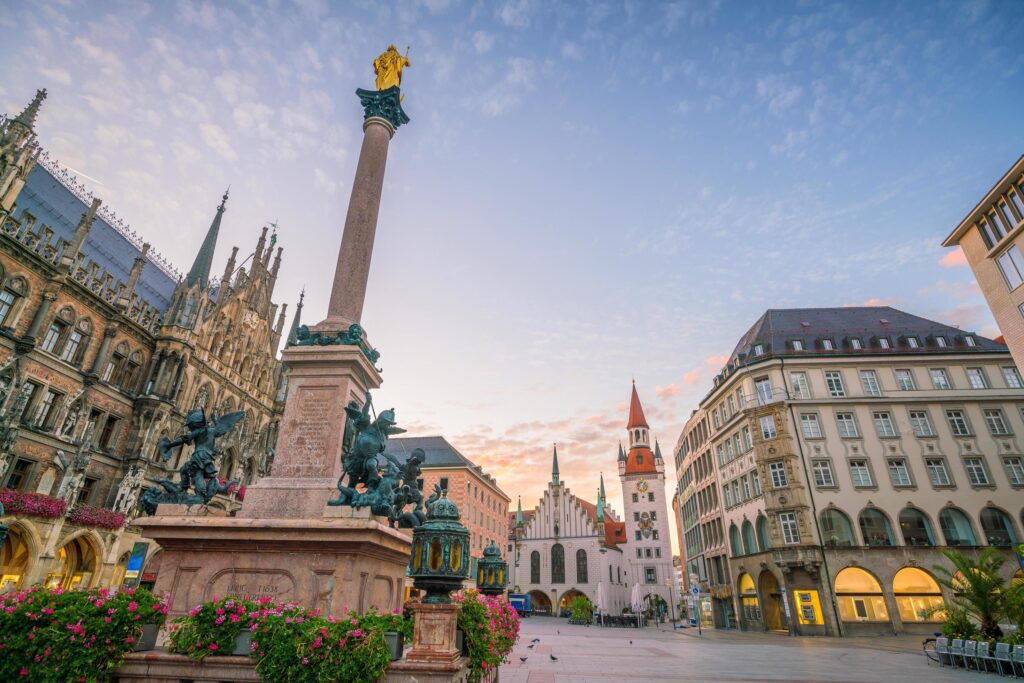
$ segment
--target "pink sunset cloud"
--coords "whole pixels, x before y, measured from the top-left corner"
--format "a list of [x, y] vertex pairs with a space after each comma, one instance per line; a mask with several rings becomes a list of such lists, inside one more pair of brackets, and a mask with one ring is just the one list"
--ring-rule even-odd
[[967, 266], [968, 264], [965, 254], [960, 247], [956, 247], [953, 249], [948, 251], [942, 256], [938, 262], [938, 265], [945, 268], [953, 268]]

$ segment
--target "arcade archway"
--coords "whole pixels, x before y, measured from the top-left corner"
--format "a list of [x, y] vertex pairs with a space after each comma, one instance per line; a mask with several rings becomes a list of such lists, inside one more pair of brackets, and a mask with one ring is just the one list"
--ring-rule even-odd
[[771, 571], [765, 569], [759, 577], [759, 585], [764, 626], [767, 630], [782, 631], [787, 630], [782, 601], [782, 596], [777, 579]]
[[580, 596], [586, 597], [585, 595], [577, 589], [573, 588], [563, 594], [559, 600], [559, 613], [569, 610], [570, 604], [575, 597]]
[[17, 524], [10, 524], [7, 536], [0, 551], [0, 595], [10, 589], [17, 589], [23, 587], [24, 579], [28, 571], [30, 561], [35, 556], [28, 533]]
[[65, 543], [57, 553], [58, 569], [47, 576], [46, 585], [51, 586], [60, 586], [66, 589], [87, 588], [91, 586], [99, 567], [99, 555], [93, 542], [86, 536], [78, 536]]
[[552, 614], [552, 605], [550, 597], [543, 592], [538, 590], [534, 590], [529, 593], [531, 600], [533, 613], [542, 614]]

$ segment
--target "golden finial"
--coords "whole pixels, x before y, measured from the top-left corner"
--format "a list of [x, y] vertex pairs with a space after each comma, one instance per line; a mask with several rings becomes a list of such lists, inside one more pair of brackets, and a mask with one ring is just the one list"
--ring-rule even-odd
[[373, 63], [374, 72], [376, 76], [376, 90], [381, 91], [400, 86], [403, 67], [411, 66], [408, 56], [409, 46], [405, 55], [400, 54], [394, 45], [389, 45], [387, 49], [376, 58]]

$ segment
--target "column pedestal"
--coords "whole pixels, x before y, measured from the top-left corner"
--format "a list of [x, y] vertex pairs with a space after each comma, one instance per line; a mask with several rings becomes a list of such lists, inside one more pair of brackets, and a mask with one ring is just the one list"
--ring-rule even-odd
[[462, 681], [468, 677], [468, 664], [456, 647], [456, 631], [458, 614], [461, 607], [457, 604], [431, 604], [419, 603], [414, 606], [414, 621], [413, 644], [403, 660], [393, 663], [389, 668], [388, 680], [443, 681]]

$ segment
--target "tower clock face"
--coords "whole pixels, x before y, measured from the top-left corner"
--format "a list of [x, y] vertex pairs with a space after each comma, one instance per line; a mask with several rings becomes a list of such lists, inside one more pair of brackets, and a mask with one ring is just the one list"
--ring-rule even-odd
[[643, 479], [639, 479], [636, 484], [636, 488], [637, 492], [641, 493], [645, 493], [648, 489], [648, 483]]

